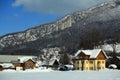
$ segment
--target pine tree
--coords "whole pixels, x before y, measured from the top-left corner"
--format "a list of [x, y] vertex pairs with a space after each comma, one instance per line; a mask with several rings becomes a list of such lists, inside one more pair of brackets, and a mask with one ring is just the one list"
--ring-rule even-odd
[[70, 64], [70, 56], [66, 53], [62, 54], [61, 54], [60, 58], [60, 62], [63, 66], [64, 65]]

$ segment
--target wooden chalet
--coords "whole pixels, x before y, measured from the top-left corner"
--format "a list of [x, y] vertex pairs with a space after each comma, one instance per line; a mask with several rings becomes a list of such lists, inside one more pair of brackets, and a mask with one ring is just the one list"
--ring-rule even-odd
[[27, 69], [34, 69], [36, 66], [36, 61], [30, 58], [24, 58], [24, 60], [17, 59], [19, 60], [17, 61], [13, 61], [12, 63], [16, 69], [20, 69], [20, 68], [24, 70]]

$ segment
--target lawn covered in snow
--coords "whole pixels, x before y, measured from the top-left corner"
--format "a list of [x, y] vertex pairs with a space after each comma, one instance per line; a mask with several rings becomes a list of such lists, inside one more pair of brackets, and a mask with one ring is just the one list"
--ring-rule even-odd
[[120, 71], [118, 70], [102, 70], [100, 71], [61, 71], [63, 72], [59, 71], [52, 71], [36, 72], [31, 72], [33, 71], [29, 72], [30, 71], [26, 72], [28, 71], [24, 72], [23, 71], [21, 72], [13, 72], [15, 71], [11, 72], [13, 71], [7, 72], [9, 71], [4, 72], [0, 72], [0, 80], [120, 80]]

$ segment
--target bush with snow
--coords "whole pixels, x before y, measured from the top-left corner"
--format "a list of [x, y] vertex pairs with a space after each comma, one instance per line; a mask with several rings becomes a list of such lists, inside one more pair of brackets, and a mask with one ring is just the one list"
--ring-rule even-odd
[[113, 64], [112, 64], [108, 66], [110, 67], [108, 68], [113, 69], [117, 69], [117, 65]]

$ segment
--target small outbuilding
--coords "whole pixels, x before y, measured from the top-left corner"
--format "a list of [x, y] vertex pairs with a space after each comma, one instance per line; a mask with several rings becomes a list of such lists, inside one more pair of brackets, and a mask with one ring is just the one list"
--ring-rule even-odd
[[58, 69], [59, 65], [59, 61], [56, 59], [52, 59], [51, 61], [50, 59], [49, 66], [52, 67], [54, 69]]
[[49, 67], [56, 70], [56, 68], [57, 70], [60, 64], [58, 59], [54, 58], [52, 59], [48, 60], [50, 61], [47, 60], [42, 62], [42, 67], [44, 67], [48, 68]]

